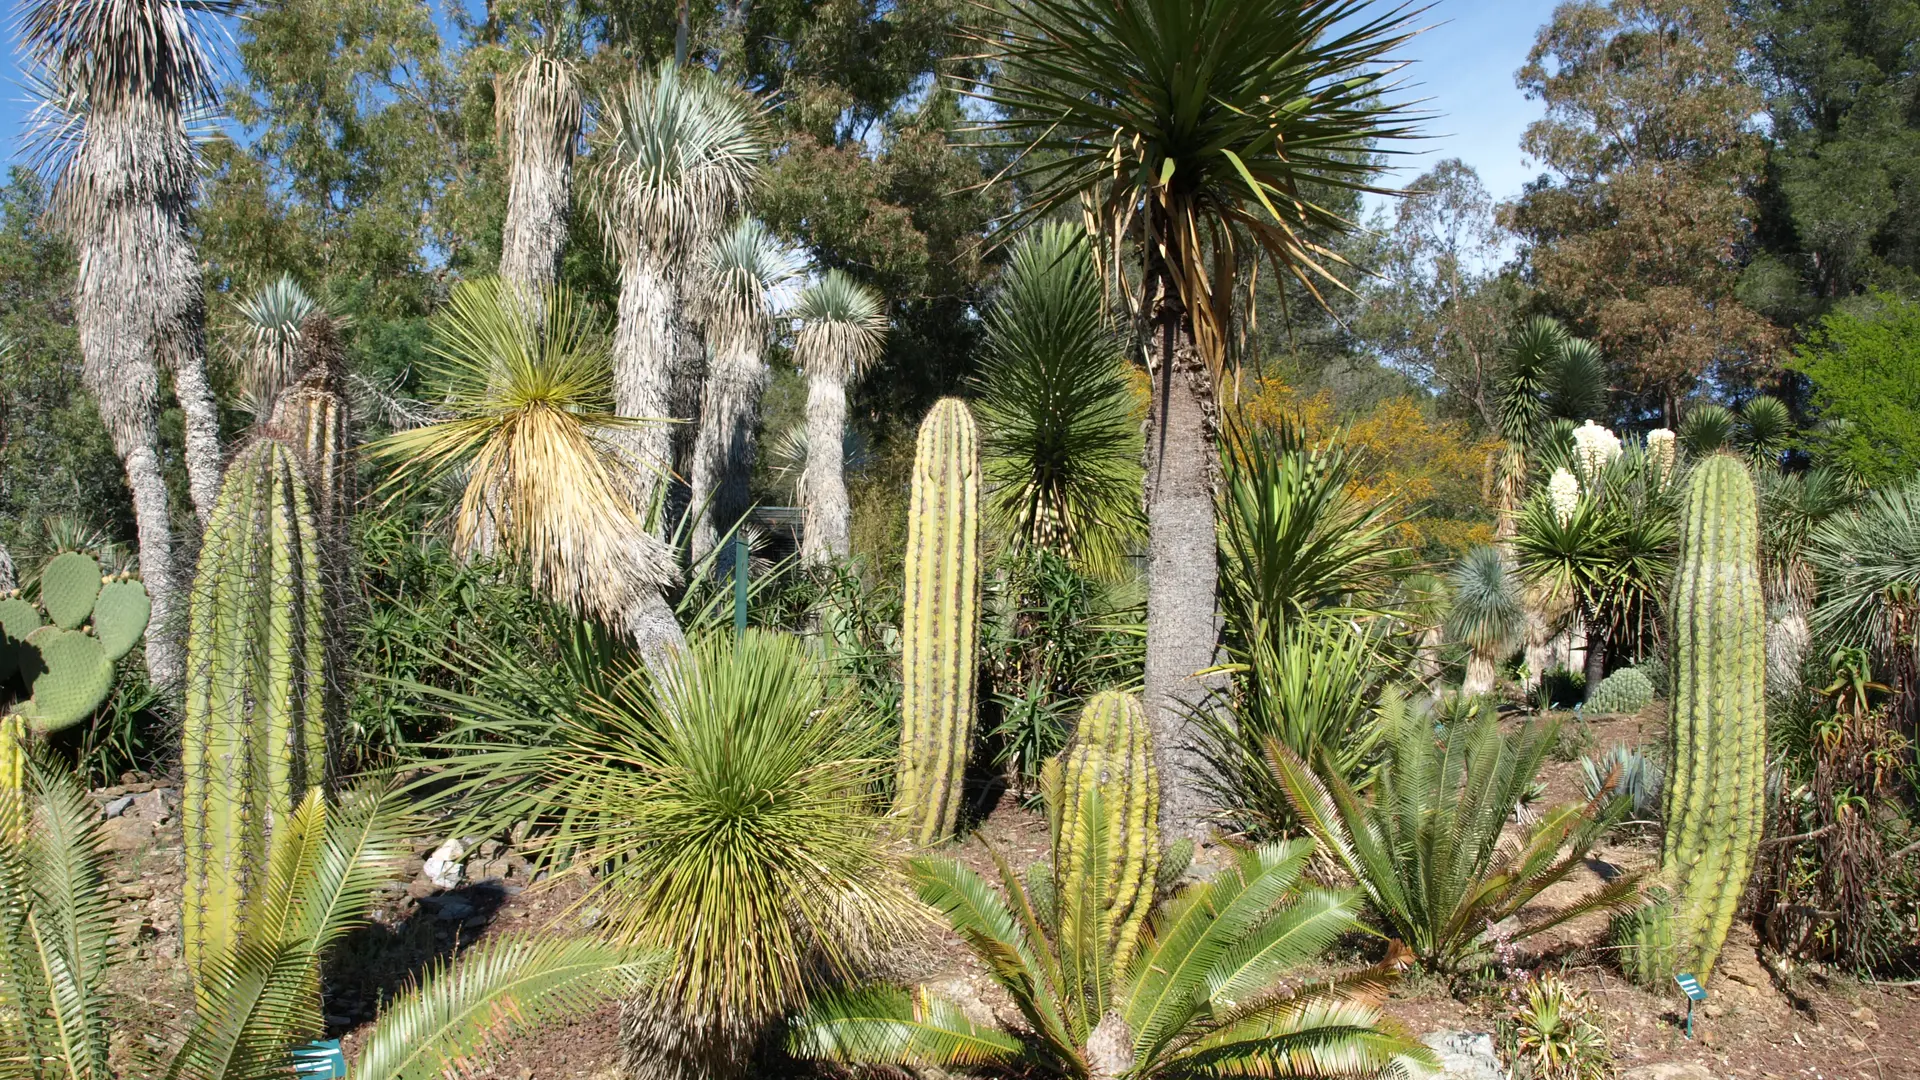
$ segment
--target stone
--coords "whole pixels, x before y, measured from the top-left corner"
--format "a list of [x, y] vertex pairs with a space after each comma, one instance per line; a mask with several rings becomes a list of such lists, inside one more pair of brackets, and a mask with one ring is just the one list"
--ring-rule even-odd
[[480, 863], [473, 871], [472, 875], [476, 881], [503, 880], [511, 876], [514, 871], [513, 863], [509, 859], [499, 858], [490, 858]]
[[111, 851], [126, 853], [138, 852], [151, 846], [158, 834], [154, 823], [130, 814], [123, 815], [106, 821], [100, 832], [101, 841], [105, 848]]
[[449, 922], [465, 920], [474, 914], [476, 908], [469, 899], [455, 894], [439, 898], [434, 904], [436, 919]]
[[479, 844], [478, 853], [482, 859], [494, 859], [506, 848], [499, 840], [489, 839]]
[[1662, 1062], [1628, 1069], [1618, 1074], [1618, 1080], [1715, 1080], [1713, 1074], [1703, 1066], [1693, 1062]]
[[1439, 1031], [1422, 1035], [1419, 1040], [1438, 1054], [1442, 1065], [1441, 1080], [1508, 1080], [1508, 1072], [1498, 1061], [1491, 1032]]
[[155, 824], [164, 824], [171, 820], [173, 812], [173, 806], [167, 797], [169, 793], [164, 789], [155, 789], [131, 795], [129, 804], [124, 808], [120, 816], [137, 818]]
[[423, 876], [414, 879], [407, 884], [405, 888], [406, 895], [416, 900], [424, 900], [433, 896], [441, 891], [437, 885]]
[[523, 820], [514, 823], [509, 831], [509, 838], [512, 845], [518, 847], [524, 843], [530, 831], [531, 825], [530, 821]]
[[111, 819], [121, 816], [134, 803], [134, 795], [123, 795], [108, 802], [104, 808], [104, 814], [106, 818]]
[[457, 888], [465, 879], [464, 861], [469, 847], [461, 838], [450, 838], [441, 844], [428, 856], [423, 865], [423, 874], [436, 885], [444, 889]]

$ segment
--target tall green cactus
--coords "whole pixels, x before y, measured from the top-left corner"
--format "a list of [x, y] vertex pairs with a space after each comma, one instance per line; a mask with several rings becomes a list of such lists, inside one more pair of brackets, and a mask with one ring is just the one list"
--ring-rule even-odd
[[979, 593], [978, 538], [979, 464], [975, 424], [964, 402], [949, 397], [938, 402], [920, 426], [914, 463], [906, 556], [902, 640], [904, 722], [897, 802], [909, 835], [920, 844], [931, 844], [953, 834], [961, 802], [964, 773], [970, 751], [975, 697], [976, 652]]
[[349, 496], [350, 466], [345, 351], [332, 316], [317, 311], [302, 321], [300, 339], [300, 375], [276, 398], [268, 426], [299, 451], [323, 537], [330, 543], [343, 543]]
[[[1059, 912], [1056, 921], [1063, 935], [1076, 925], [1082, 934], [1095, 933], [1102, 939], [1078, 950], [1081, 955], [1106, 954], [1110, 971], [1125, 971], [1154, 898], [1160, 858], [1158, 825], [1159, 777], [1152, 757], [1151, 734], [1144, 708], [1136, 696], [1108, 690], [1093, 697], [1085, 707], [1069, 748], [1043, 768], [1042, 787], [1051, 824], [1053, 893]], [[1075, 906], [1096, 903], [1101, 911], [1074, 913]]]
[[[1748, 881], [1762, 831], [1765, 778], [1764, 611], [1758, 565], [1758, 530], [1755, 488], [1746, 467], [1733, 456], [1715, 455], [1695, 468], [1682, 512], [1681, 548], [1672, 601], [1670, 745], [1662, 871], [1675, 893], [1671, 908], [1672, 926], [1656, 936], [1671, 935], [1673, 963], [1707, 981]], [[1640, 963], [1643, 970], [1660, 959], [1650, 955]]]
[[193, 972], [232, 943], [266, 868], [269, 835], [275, 821], [298, 806], [308, 789], [327, 780], [327, 605], [316, 513], [298, 452], [278, 437], [263, 435], [245, 447], [229, 467], [204, 535], [189, 612], [183, 743], [183, 812], [187, 869], [183, 930], [189, 967]]

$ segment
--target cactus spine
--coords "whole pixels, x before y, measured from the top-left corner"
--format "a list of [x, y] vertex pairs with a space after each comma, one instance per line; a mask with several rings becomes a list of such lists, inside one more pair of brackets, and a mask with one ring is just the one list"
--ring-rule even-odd
[[1694, 470], [1683, 509], [1680, 555], [1672, 601], [1671, 762], [1667, 790], [1662, 869], [1677, 893], [1672, 904], [1673, 961], [1706, 982], [1746, 886], [1762, 829], [1765, 778], [1764, 609], [1758, 570], [1758, 530], [1755, 488], [1745, 466], [1729, 455], [1715, 455]]
[[187, 877], [182, 919], [187, 961], [192, 972], [231, 944], [266, 866], [269, 833], [276, 819], [294, 810], [310, 787], [326, 778], [327, 608], [316, 514], [297, 451], [275, 436], [262, 436], [246, 446], [231, 464], [205, 533], [189, 613], [183, 751]]
[[322, 536], [330, 543], [343, 543], [350, 471], [345, 353], [332, 316], [318, 311], [302, 321], [300, 338], [301, 376], [280, 393], [273, 407], [269, 426], [297, 449], [307, 478]]
[[[1108, 690], [1093, 697], [1084, 708], [1072, 743], [1061, 757], [1048, 762], [1041, 776], [1052, 832], [1052, 878], [1063, 938], [1076, 921], [1099, 939], [1079, 951], [1081, 955], [1105, 953], [1107, 971], [1124, 972], [1154, 899], [1160, 858], [1158, 826], [1159, 778], [1152, 759], [1151, 734], [1144, 708], [1136, 696]], [[1074, 914], [1075, 905], [1096, 904], [1101, 910]]]
[[977, 623], [979, 598], [978, 539], [979, 466], [975, 425], [966, 405], [956, 398], [938, 401], [920, 426], [914, 463], [906, 556], [902, 640], [904, 726], [897, 803], [911, 838], [929, 845], [951, 835], [956, 825], [971, 742], [975, 687]]

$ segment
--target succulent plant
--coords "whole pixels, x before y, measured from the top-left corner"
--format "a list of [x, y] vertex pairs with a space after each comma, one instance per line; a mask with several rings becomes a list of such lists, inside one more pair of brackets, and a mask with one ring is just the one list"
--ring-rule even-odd
[[41, 571], [38, 606], [17, 595], [0, 601], [0, 684], [14, 683], [28, 692], [11, 707], [37, 735], [58, 731], [87, 719], [107, 699], [113, 688], [116, 661], [128, 653], [144, 634], [152, 607], [143, 585], [124, 576], [103, 577], [99, 563], [89, 555], [70, 552], [51, 559]]
[[1655, 689], [1650, 678], [1638, 668], [1623, 668], [1612, 673], [1600, 682], [1587, 697], [1584, 710], [1588, 714], [1630, 714], [1639, 712], [1655, 699]]

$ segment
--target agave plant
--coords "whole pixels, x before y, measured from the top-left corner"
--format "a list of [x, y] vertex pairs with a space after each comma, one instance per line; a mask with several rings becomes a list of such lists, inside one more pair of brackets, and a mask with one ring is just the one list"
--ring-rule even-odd
[[[1290, 970], [1312, 960], [1339, 935], [1355, 928], [1355, 896], [1301, 885], [1313, 844], [1297, 840], [1249, 848], [1208, 881], [1191, 884], [1157, 907], [1132, 959], [1117, 964], [1111, 937], [1082, 924], [1105, 917], [1104, 895], [1116, 885], [1097, 872], [1079, 875], [1085, 895], [1037, 896], [999, 859], [1003, 897], [982, 876], [950, 859], [917, 859], [911, 871], [922, 901], [939, 911], [1014, 1003], [1019, 1024], [989, 1027], [931, 991], [872, 985], [820, 998], [793, 1022], [788, 1047], [799, 1056], [849, 1064], [1072, 1078], [1282, 1076], [1359, 1077], [1418, 1075], [1436, 1063], [1428, 1050], [1391, 1029], [1376, 1004], [1384, 988], [1379, 972], [1291, 990], [1283, 981]], [[1082, 803], [1093, 866], [1104, 866], [1108, 834], [1095, 797]]]
[[796, 638], [750, 630], [736, 642], [730, 632], [695, 642], [662, 669], [620, 668], [576, 705], [542, 695], [543, 673], [524, 670], [502, 681], [525, 686], [483, 696], [437, 695], [464, 722], [435, 746], [433, 784], [452, 802], [478, 801], [474, 829], [484, 832], [530, 817], [555, 823], [540, 852], [597, 871], [583, 904], [599, 906], [615, 939], [659, 948], [673, 958], [657, 984], [626, 1010], [629, 1067], [644, 1076], [730, 1075], [746, 1067], [756, 1040], [771, 1022], [804, 1004], [822, 984], [863, 974], [874, 952], [902, 931], [912, 912], [890, 857], [877, 786], [891, 762], [890, 739], [859, 702], [833, 683]]
[[1450, 577], [1450, 600], [1446, 621], [1447, 634], [1470, 649], [1463, 693], [1484, 694], [1493, 689], [1497, 663], [1517, 645], [1526, 628], [1526, 616], [1520, 583], [1503, 552], [1487, 544], [1470, 549], [1457, 563]]
[[[292, 1047], [322, 1034], [321, 970], [330, 947], [365, 919], [376, 886], [392, 869], [394, 802], [380, 797], [352, 797], [332, 807], [316, 789], [277, 828], [256, 911], [230, 951], [211, 964], [184, 1038], [169, 1061], [135, 1061], [139, 1074], [179, 1080], [264, 1080], [293, 1072]], [[106, 980], [116, 956], [114, 921], [95, 807], [71, 777], [35, 762], [25, 772], [34, 829], [0, 847], [0, 1051], [17, 1075], [38, 1080], [110, 1080], [109, 1044], [115, 1025]], [[638, 987], [659, 962], [638, 950], [579, 940], [508, 937], [487, 942], [428, 975], [417, 988], [390, 1003], [366, 1037], [351, 1076], [355, 1080], [427, 1080], [440, 1075], [445, 1062]]]
[[987, 512], [1014, 547], [1047, 547], [1109, 580], [1120, 575], [1145, 535], [1140, 509], [1140, 434], [1123, 346], [1107, 307], [1100, 272], [1083, 228], [1052, 222], [1030, 233], [1014, 246], [996, 298], [986, 314], [978, 409], [984, 425], [983, 454]]
[[1681, 445], [1690, 455], [1703, 456], [1730, 447], [1735, 437], [1737, 419], [1731, 411], [1717, 404], [1707, 403], [1696, 405], [1688, 410], [1680, 425], [1678, 436]]
[[1276, 740], [1269, 743], [1269, 762], [1298, 814], [1321, 845], [1361, 885], [1381, 930], [1405, 943], [1419, 961], [1436, 972], [1456, 973], [1488, 960], [1492, 927], [1507, 924], [1501, 938], [1513, 943], [1590, 912], [1623, 909], [1638, 902], [1639, 872], [1629, 872], [1547, 913], [1523, 913], [1543, 891], [1582, 869], [1590, 849], [1626, 811], [1626, 802], [1608, 795], [1546, 809], [1511, 842], [1503, 835], [1509, 819], [1530, 793], [1542, 761], [1558, 739], [1557, 724], [1528, 725], [1513, 735], [1502, 734], [1493, 715], [1451, 725], [1436, 743], [1431, 720], [1410, 709], [1389, 737], [1388, 757], [1376, 776], [1370, 798], [1363, 798], [1337, 770], [1312, 766]]
[[[844, 444], [847, 427], [847, 388], [879, 355], [888, 324], [881, 297], [839, 270], [832, 270], [802, 293], [793, 313], [801, 325], [793, 356], [807, 377], [808, 393], [806, 412], [808, 457], [801, 483], [802, 504], [807, 511], [802, 550], [803, 561], [812, 565], [847, 556], [849, 549], [849, 505], [843, 470], [844, 456], [831, 450]], [[815, 447], [828, 452], [813, 453]]]

